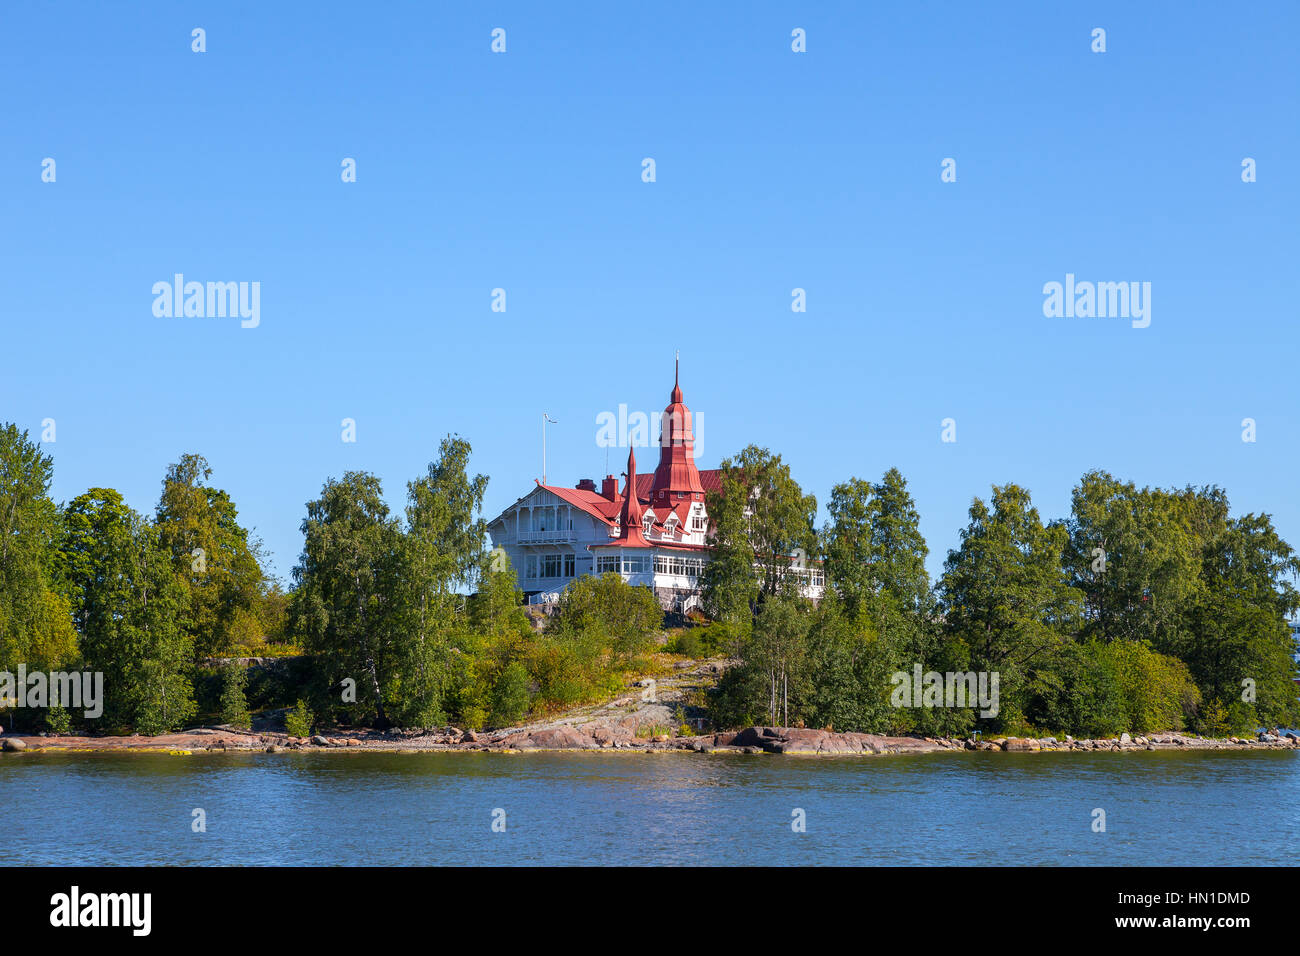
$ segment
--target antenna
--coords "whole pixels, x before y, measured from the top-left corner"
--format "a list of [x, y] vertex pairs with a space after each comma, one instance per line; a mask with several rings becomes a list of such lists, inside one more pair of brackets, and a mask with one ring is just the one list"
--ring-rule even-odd
[[547, 482], [546, 439], [546, 423], [558, 423], [558, 421], [550, 417], [547, 413], [543, 412], [542, 417], [543, 458], [543, 469], [542, 484], [546, 486]]

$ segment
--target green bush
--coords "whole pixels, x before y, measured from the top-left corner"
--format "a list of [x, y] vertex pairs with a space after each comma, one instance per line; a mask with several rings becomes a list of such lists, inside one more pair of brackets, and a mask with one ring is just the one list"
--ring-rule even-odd
[[1099, 655], [1110, 661], [1115, 675], [1126, 730], [1136, 733], [1165, 730], [1181, 730], [1191, 721], [1199, 706], [1201, 695], [1187, 666], [1176, 658], [1156, 652], [1144, 641], [1117, 640], [1103, 647]]
[[247, 730], [251, 728], [251, 717], [245, 693], [248, 678], [247, 668], [234, 664], [227, 664], [223, 670], [222, 679], [223, 683], [220, 706], [221, 722], [236, 729]]
[[526, 712], [530, 703], [529, 684], [529, 676], [525, 667], [519, 661], [512, 661], [502, 670], [493, 688], [491, 724], [497, 727], [508, 726], [518, 723]]
[[295, 737], [306, 737], [310, 736], [315, 720], [314, 715], [304, 700], [299, 699], [294, 707], [286, 716], [286, 730], [289, 735]]

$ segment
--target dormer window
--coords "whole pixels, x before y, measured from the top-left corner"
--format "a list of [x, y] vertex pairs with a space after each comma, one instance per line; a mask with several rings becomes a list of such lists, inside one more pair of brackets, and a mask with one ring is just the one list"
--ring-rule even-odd
[[646, 516], [644, 520], [644, 533], [648, 535], [651, 531], [653, 523], [653, 516]]

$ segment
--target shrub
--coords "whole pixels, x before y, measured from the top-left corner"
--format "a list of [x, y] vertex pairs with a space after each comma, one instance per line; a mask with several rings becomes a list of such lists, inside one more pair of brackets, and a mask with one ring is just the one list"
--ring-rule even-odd
[[247, 668], [229, 663], [223, 670], [223, 683], [220, 706], [221, 722], [236, 729], [247, 730], [251, 727], [251, 717], [245, 693], [248, 678]]
[[499, 727], [512, 725], [518, 723], [528, 708], [530, 702], [529, 685], [529, 677], [526, 669], [519, 661], [511, 661], [501, 672], [493, 688], [493, 702], [491, 720], [492, 725]]
[[314, 724], [315, 718], [305, 701], [299, 699], [294, 707], [286, 716], [286, 730], [289, 735], [295, 737], [309, 737]]

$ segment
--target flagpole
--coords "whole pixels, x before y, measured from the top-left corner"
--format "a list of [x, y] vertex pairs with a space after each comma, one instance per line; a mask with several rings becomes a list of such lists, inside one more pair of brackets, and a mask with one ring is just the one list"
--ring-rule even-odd
[[543, 456], [543, 469], [542, 484], [547, 485], [547, 462], [546, 439], [546, 425], [548, 422], [553, 423], [559, 423], [551, 418], [547, 413], [543, 412], [542, 417]]

